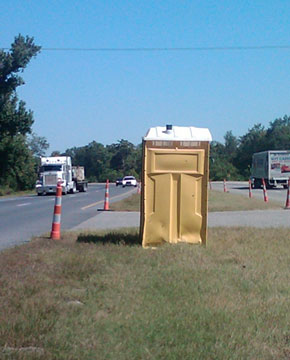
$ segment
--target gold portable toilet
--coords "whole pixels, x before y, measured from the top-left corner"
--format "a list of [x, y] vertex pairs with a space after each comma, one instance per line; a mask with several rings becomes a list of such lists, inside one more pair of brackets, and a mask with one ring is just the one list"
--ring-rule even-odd
[[212, 139], [210, 132], [207, 128], [185, 127], [168, 125], [164, 127], [158, 127], [150, 128], [143, 140], [143, 154], [141, 216], [140, 227], [143, 247], [160, 245], [165, 242], [174, 243], [181, 242], [206, 244], [207, 234], [207, 220], [209, 161], [209, 144]]

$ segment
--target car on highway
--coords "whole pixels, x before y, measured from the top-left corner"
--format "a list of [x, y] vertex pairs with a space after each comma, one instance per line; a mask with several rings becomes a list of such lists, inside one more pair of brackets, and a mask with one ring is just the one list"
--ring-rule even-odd
[[125, 176], [122, 181], [122, 187], [128, 186], [132, 186], [137, 187], [137, 181], [135, 177], [133, 176]]
[[116, 185], [117, 186], [122, 185], [123, 178], [117, 178], [115, 183]]

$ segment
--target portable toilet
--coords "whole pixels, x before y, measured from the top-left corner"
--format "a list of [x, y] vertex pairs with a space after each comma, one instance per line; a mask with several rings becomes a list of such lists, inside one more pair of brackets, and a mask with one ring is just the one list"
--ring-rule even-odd
[[208, 189], [209, 167], [209, 144], [212, 139], [209, 129], [204, 128], [186, 127], [168, 125], [164, 127], [154, 127], [149, 129], [143, 140], [141, 211], [140, 231], [143, 247], [157, 246], [165, 242], [174, 243], [182, 242], [206, 244], [207, 236]]

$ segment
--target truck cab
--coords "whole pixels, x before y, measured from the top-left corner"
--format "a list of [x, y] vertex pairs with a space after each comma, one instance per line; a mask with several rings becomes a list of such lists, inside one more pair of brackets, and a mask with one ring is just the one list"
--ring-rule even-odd
[[61, 156], [59, 157], [41, 157], [41, 164], [39, 172], [39, 179], [36, 185], [36, 191], [38, 195], [42, 195], [56, 192], [57, 183], [61, 183], [63, 195], [69, 192], [75, 192], [75, 186], [72, 177], [72, 173], [71, 158], [69, 157]]

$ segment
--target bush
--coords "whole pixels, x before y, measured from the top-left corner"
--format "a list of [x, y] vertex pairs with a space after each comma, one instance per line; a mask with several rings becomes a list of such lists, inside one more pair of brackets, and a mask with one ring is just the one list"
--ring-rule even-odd
[[3, 196], [11, 194], [13, 191], [12, 189], [7, 186], [4, 186], [0, 187], [0, 196]]

